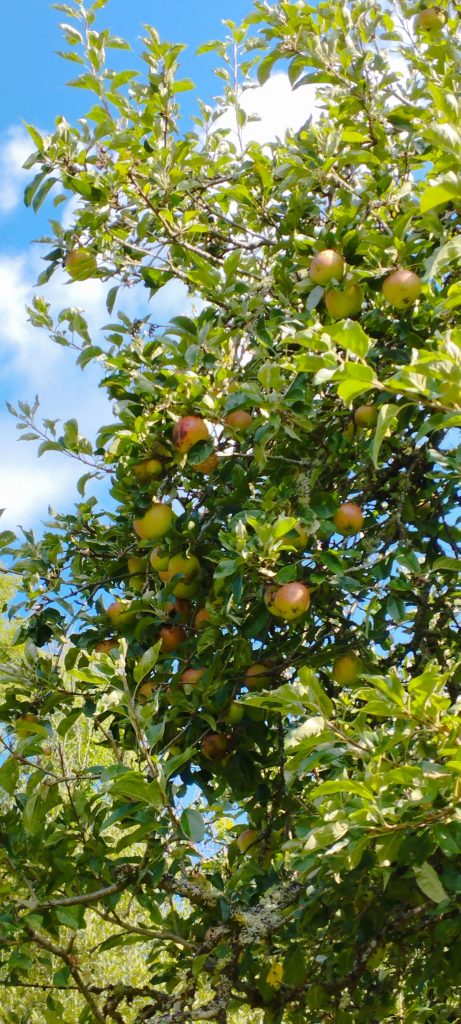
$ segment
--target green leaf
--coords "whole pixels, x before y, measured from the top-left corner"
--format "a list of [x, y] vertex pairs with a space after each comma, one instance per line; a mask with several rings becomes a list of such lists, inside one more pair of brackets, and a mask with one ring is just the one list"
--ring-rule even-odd
[[324, 782], [315, 787], [312, 794], [313, 799], [320, 797], [336, 794], [344, 793], [348, 793], [360, 796], [369, 801], [374, 801], [374, 794], [363, 784], [354, 780], [344, 779], [338, 779]]
[[195, 843], [200, 843], [203, 841], [205, 834], [205, 824], [201, 813], [196, 810], [188, 807], [181, 815], [180, 821], [182, 830], [187, 837], [191, 839]]
[[428, 862], [424, 862], [421, 866], [414, 866], [413, 869], [418, 887], [429, 899], [438, 904], [449, 899], [448, 895], [445, 890], [436, 871]]
[[398, 407], [392, 404], [385, 404], [380, 408], [372, 446], [372, 459], [376, 469], [378, 466], [378, 458], [381, 447], [384, 440], [390, 434], [397, 424]]
[[359, 395], [371, 390], [372, 386], [371, 384], [360, 380], [349, 379], [347, 380], [342, 380], [337, 389], [338, 397], [342, 399], [347, 406]]
[[80, 907], [58, 907], [55, 911], [57, 917], [61, 924], [73, 930], [79, 930], [82, 926], [82, 912]]
[[334, 822], [315, 829], [311, 832], [303, 845], [306, 851], [316, 851], [332, 845], [342, 838], [347, 832], [349, 827], [346, 822]]
[[152, 647], [147, 649], [142, 656], [140, 660], [134, 668], [133, 675], [136, 683], [140, 683], [156, 664], [161, 650], [162, 641], [160, 640]]
[[424, 191], [420, 201], [421, 212], [426, 213], [439, 206], [445, 204], [461, 197], [461, 182], [446, 180], [444, 182], [431, 186]]
[[461, 259], [461, 237], [459, 236], [451, 239], [437, 249], [432, 255], [426, 265], [426, 269], [423, 280], [428, 281], [442, 272], [445, 268], [451, 264], [460, 265]]
[[154, 780], [148, 784], [139, 773], [132, 771], [127, 771], [115, 780], [111, 787], [111, 792], [113, 796], [121, 796], [133, 799], [157, 808], [162, 805], [162, 798], [159, 784]]
[[454, 558], [442, 556], [436, 559], [432, 565], [430, 571], [443, 571], [459, 573], [461, 572], [461, 560]]
[[346, 319], [333, 326], [328, 328], [328, 333], [337, 344], [363, 359], [367, 354], [371, 346], [372, 342], [359, 323], [350, 319]]

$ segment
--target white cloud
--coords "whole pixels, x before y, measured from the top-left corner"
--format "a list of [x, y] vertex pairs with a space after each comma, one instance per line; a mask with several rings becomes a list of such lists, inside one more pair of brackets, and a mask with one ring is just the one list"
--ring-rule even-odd
[[[3, 393], [14, 406], [19, 398], [31, 403], [36, 393], [41, 397], [37, 419], [40, 424], [42, 417], [64, 420], [75, 417], [83, 434], [93, 440], [99, 426], [113, 418], [107, 395], [98, 386], [101, 374], [98, 364], [89, 364], [84, 371], [75, 366], [75, 351], [52, 343], [45, 331], [37, 330], [28, 323], [25, 306], [30, 304], [35, 291], [44, 295], [55, 313], [65, 307], [81, 308], [89, 324], [90, 334], [96, 345], [102, 338], [101, 327], [110, 320], [105, 303], [108, 286], [100, 281], [68, 282], [67, 275], [58, 271], [46, 286], [35, 289], [34, 284], [42, 266], [38, 251], [30, 250], [13, 257], [0, 253], [0, 358]], [[0, 415], [0, 507], [7, 509], [0, 521], [0, 529], [14, 528], [20, 523], [26, 526], [36, 525], [48, 516], [48, 505], [67, 510], [74, 503], [76, 481], [85, 471], [85, 466], [59, 453], [47, 453], [38, 460], [34, 442], [19, 442], [15, 419], [5, 413]], [[121, 292], [119, 306], [129, 317], [141, 317], [150, 312], [154, 323], [165, 324], [172, 317], [191, 309], [191, 301], [183, 284], [172, 280], [149, 304], [147, 290], [143, 287]]]
[[[260, 120], [247, 123], [242, 132], [244, 146], [252, 141], [264, 144], [284, 135], [287, 130], [298, 131], [310, 117], [316, 118], [318, 114], [316, 102], [316, 87], [311, 84], [293, 90], [287, 75], [281, 71], [272, 75], [264, 85], [248, 89], [242, 94], [241, 104], [247, 115], [256, 115]], [[234, 112], [229, 109], [214, 124], [215, 128], [229, 128], [236, 134], [236, 124]]]
[[0, 212], [5, 214], [10, 213], [17, 207], [22, 200], [24, 187], [31, 178], [31, 171], [22, 169], [22, 165], [34, 147], [25, 130], [19, 126], [12, 126], [6, 130], [0, 138]]

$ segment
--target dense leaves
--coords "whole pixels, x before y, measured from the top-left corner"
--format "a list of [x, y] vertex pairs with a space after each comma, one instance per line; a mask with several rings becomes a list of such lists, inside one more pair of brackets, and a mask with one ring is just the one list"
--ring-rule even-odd
[[[37, 406], [14, 409], [20, 431], [85, 463], [76, 509], [14, 547], [15, 569], [23, 573], [27, 670], [4, 672], [2, 714], [7, 759], [2, 763], [3, 977], [13, 984], [43, 958], [83, 996], [80, 1020], [168, 1024], [262, 1014], [265, 1024], [455, 1021], [459, 1010], [461, 852], [459, 678], [459, 455], [456, 435], [461, 422], [461, 330], [459, 324], [459, 58], [456, 5], [446, 4], [434, 30], [415, 31], [413, 5], [257, 3], [243, 28], [228, 22], [229, 41], [213, 44], [225, 93], [214, 111], [203, 105], [194, 131], [179, 131], [177, 96], [192, 84], [177, 77], [179, 51], [146, 28], [143, 72], [110, 70], [105, 51], [125, 45], [94, 26], [101, 0], [88, 9], [79, 2], [55, 5], [71, 20], [63, 28], [79, 76], [70, 84], [91, 92], [91, 108], [74, 127], [59, 119], [51, 137], [31, 129], [38, 172], [25, 197], [37, 209], [55, 185], [55, 204], [74, 198], [71, 227], [54, 220], [43, 284], [61, 264], [73, 279], [95, 277], [109, 282], [104, 340], [92, 337], [82, 312], [70, 307], [55, 317], [45, 298], [36, 298], [29, 317], [59, 344], [76, 347], [80, 366], [98, 360], [115, 416], [92, 444], [80, 435], [77, 421], [39, 423]], [[247, 141], [242, 89], [265, 81], [279, 61], [294, 87], [315, 85], [316, 109], [299, 132], [264, 147]], [[92, 969], [78, 965], [80, 936], [96, 911], [112, 926], [112, 945], [147, 939], [148, 982], [106, 985], [96, 949]], [[150, 320], [147, 300], [167, 284], [190, 306], [162, 328]], [[345, 281], [308, 272], [314, 255], [327, 249], [343, 255]], [[71, 772], [62, 752], [85, 722], [92, 738]], [[146, 311], [135, 322], [123, 312], [124, 288], [137, 287]], [[111, 491], [105, 508], [86, 495], [92, 477], [106, 478]], [[61, 1012], [50, 995], [48, 1021]]]

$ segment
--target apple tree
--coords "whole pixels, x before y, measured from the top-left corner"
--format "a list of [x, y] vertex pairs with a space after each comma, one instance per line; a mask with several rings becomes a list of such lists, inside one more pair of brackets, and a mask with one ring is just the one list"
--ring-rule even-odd
[[[6, 533], [2, 539], [23, 579], [21, 642], [26, 644], [26, 665], [6, 675], [2, 689], [2, 848], [1, 979], [13, 987], [39, 969], [48, 976], [45, 1021], [66, 1020], [66, 989], [77, 993], [81, 1023], [188, 1024], [192, 1021], [334, 1024], [458, 1022], [461, 992], [461, 776], [459, 700], [459, 429], [461, 422], [459, 5], [332, 0], [328, 3], [256, 2], [242, 27], [227, 21], [227, 38], [202, 47], [214, 53], [223, 93], [213, 107], [200, 102], [191, 128], [181, 120], [180, 95], [194, 86], [180, 73], [180, 50], [146, 26], [140, 62], [121, 68], [124, 42], [98, 23], [106, 0], [59, 2], [74, 87], [90, 95], [84, 115], [72, 125], [59, 116], [49, 137], [30, 127], [35, 175], [25, 193], [28, 205], [71, 201], [64, 223], [55, 212], [30, 321], [75, 353], [80, 368], [96, 362], [114, 414], [92, 444], [74, 421], [41, 423], [37, 405], [13, 408], [21, 435], [83, 462], [76, 508], [14, 544]], [[245, 90], [262, 87], [274, 71], [287, 74], [293, 90], [308, 86], [304, 126], [264, 145], [253, 141]], [[72, 302], [73, 280], [106, 281], [108, 322], [96, 332]], [[46, 282], [62, 267], [69, 278], [69, 307], [55, 314], [46, 298]], [[177, 300], [178, 311], [166, 325], [155, 321], [156, 298], [166, 287]], [[141, 942], [147, 971], [140, 983], [126, 969], [125, 950]], [[111, 936], [87, 955], [85, 934], [97, 916]], [[71, 768], [62, 751], [83, 730], [90, 737]], [[119, 974], [108, 980], [103, 955], [118, 950]]]

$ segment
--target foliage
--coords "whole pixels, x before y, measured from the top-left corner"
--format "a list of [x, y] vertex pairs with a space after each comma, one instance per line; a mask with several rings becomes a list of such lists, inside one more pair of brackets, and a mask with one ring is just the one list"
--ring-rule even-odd
[[[10, 797], [2, 812], [3, 857], [2, 972], [9, 984], [27, 976], [37, 962], [82, 993], [80, 1020], [168, 1024], [262, 1014], [265, 1024], [456, 1021], [459, 1013], [461, 852], [459, 678], [459, 452], [455, 446], [461, 418], [461, 330], [459, 324], [459, 58], [456, 5], [441, 4], [447, 20], [433, 35], [413, 32], [414, 5], [332, 0], [329, 4], [256, 3], [243, 28], [227, 23], [230, 39], [205, 46], [217, 53], [224, 94], [215, 111], [202, 104], [193, 131], [179, 131], [178, 95], [192, 84], [177, 77], [179, 50], [145, 28], [144, 72], [108, 68], [105, 51], [126, 46], [94, 23], [100, 0], [87, 9], [79, 0], [55, 6], [66, 15], [67, 58], [78, 66], [73, 86], [90, 91], [92, 107], [73, 127], [60, 118], [49, 138], [30, 128], [36, 151], [27, 163], [39, 169], [25, 196], [36, 210], [54, 187], [54, 203], [76, 199], [70, 228], [54, 219], [43, 284], [71, 253], [83, 248], [82, 271], [110, 283], [104, 341], [92, 338], [82, 312], [70, 307], [54, 318], [45, 298], [36, 298], [29, 317], [58, 343], [78, 349], [78, 365], [100, 362], [115, 421], [101, 427], [95, 446], [80, 436], [77, 422], [39, 424], [37, 407], [14, 410], [20, 431], [85, 463], [76, 509], [11, 549], [23, 577], [28, 669], [5, 677], [2, 710], [11, 749], [0, 770], [0, 784]], [[312, 83], [319, 113], [296, 134], [266, 146], [246, 142], [242, 87], [265, 81], [281, 60], [294, 88]], [[147, 938], [148, 982], [107, 984], [97, 952], [83, 972], [78, 953], [95, 909], [113, 926], [113, 946]], [[347, 263], [346, 284], [361, 285], [364, 301], [356, 317], [333, 320], [308, 272], [313, 255], [326, 248], [339, 250]], [[176, 516], [154, 559], [187, 553], [199, 557], [200, 570], [185, 577], [150, 567], [151, 542], [132, 530], [152, 502], [172, 504]], [[170, 282], [187, 290], [195, 309], [160, 328], [146, 314], [133, 322], [122, 310], [124, 289], [139, 286], [146, 300]], [[62, 741], [87, 719], [94, 730], [89, 760], [71, 775], [53, 769]], [[381, 294], [384, 278], [401, 266], [422, 279], [422, 295], [407, 309], [396, 309]], [[310, 587], [311, 609], [291, 622], [274, 615], [273, 590], [295, 581]], [[172, 428], [184, 415], [206, 419], [211, 436], [181, 452]], [[349, 537], [338, 534], [333, 517], [346, 500], [361, 507], [364, 527]], [[183, 617], [183, 643], [167, 654], [160, 629]], [[107, 477], [111, 498], [102, 509], [85, 491], [93, 477]], [[365, 401], [376, 408], [376, 426], [356, 429], [353, 410]], [[255, 661], [266, 665], [262, 689], [245, 686], [246, 671]], [[358, 671], [343, 683], [336, 659], [353, 654]], [[224, 423], [238, 409], [252, 416], [240, 431]], [[161, 464], [160, 478], [134, 470], [147, 458]], [[249, 827], [258, 837], [241, 853], [236, 838]], [[180, 680], [188, 667], [205, 670], [195, 685]], [[235, 113], [236, 131], [220, 126], [219, 114]], [[194, 628], [195, 612], [208, 611], [203, 629]], [[57, 992], [44, 1019], [56, 1020]], [[113, 649], [96, 651], [96, 645], [113, 637]], [[130, 571], [129, 558], [146, 558]]]

